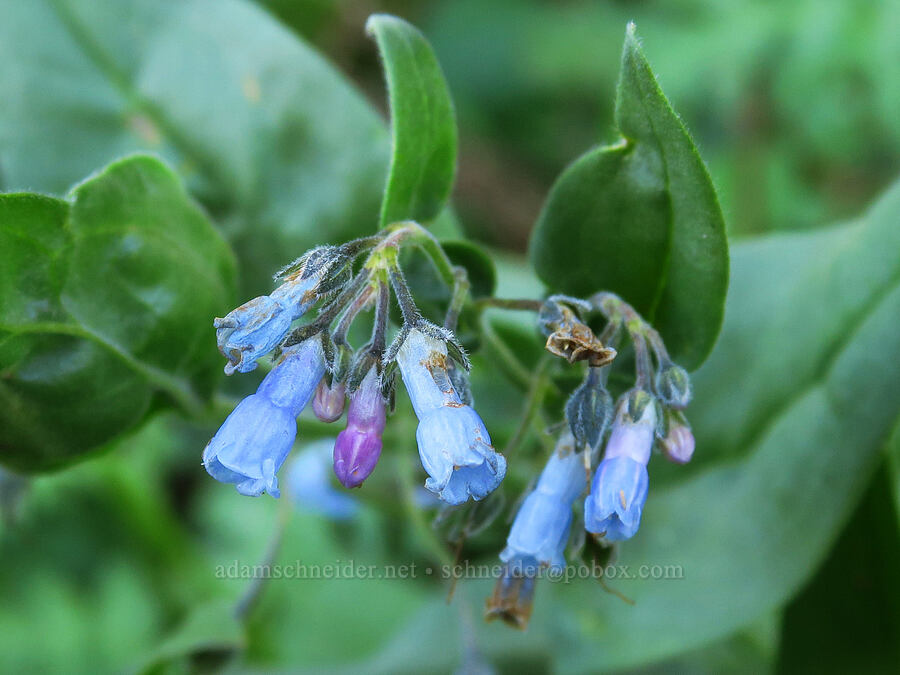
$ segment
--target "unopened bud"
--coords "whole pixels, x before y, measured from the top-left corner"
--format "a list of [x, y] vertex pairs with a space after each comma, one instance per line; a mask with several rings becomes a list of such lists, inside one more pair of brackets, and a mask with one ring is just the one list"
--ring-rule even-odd
[[566, 405], [566, 417], [578, 448], [590, 447], [595, 448], [599, 443], [611, 419], [613, 410], [613, 399], [594, 370], [591, 368], [590, 374], [582, 384], [574, 391]]
[[689, 375], [685, 369], [673, 363], [662, 368], [657, 375], [656, 382], [656, 388], [660, 399], [665, 406], [678, 410], [683, 410], [690, 403], [692, 396], [692, 390]]
[[357, 390], [352, 394], [348, 414], [347, 428], [339, 434], [334, 447], [334, 471], [341, 483], [348, 488], [359, 487], [375, 468], [382, 450], [382, 436], [386, 423], [386, 414], [384, 401], [382, 397], [380, 378], [373, 367], [365, 377]]
[[659, 446], [667, 459], [676, 463], [683, 464], [690, 461], [695, 449], [695, 440], [690, 428], [679, 413], [678, 417], [672, 416], [668, 418], [668, 429], [666, 435], [659, 440]]
[[321, 422], [331, 423], [339, 419], [343, 413], [345, 402], [345, 387], [343, 383], [334, 380], [330, 386], [324, 377], [319, 383], [316, 390], [312, 404], [312, 408], [315, 415]]

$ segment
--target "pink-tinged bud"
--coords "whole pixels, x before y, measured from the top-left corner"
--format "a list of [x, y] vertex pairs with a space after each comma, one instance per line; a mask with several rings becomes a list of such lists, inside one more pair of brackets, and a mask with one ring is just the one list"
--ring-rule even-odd
[[380, 456], [382, 445], [381, 436], [386, 424], [386, 412], [381, 390], [381, 379], [372, 368], [363, 380], [359, 388], [351, 397], [348, 413], [347, 428], [338, 435], [334, 448], [334, 471], [341, 483], [348, 488], [359, 487], [374, 469]]
[[660, 446], [666, 458], [674, 463], [684, 464], [690, 461], [695, 449], [695, 440], [690, 428], [682, 423], [675, 423], [670, 425], [668, 433], [660, 442]]
[[331, 423], [339, 419], [343, 413], [345, 401], [345, 385], [341, 382], [334, 382], [329, 386], [325, 377], [318, 384], [312, 404], [312, 408], [315, 415], [321, 422]]

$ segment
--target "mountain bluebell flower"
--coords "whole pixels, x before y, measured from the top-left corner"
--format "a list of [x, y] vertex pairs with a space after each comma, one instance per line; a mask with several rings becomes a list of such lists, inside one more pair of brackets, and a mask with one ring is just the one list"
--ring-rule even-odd
[[321, 439], [301, 448], [289, 465], [287, 471], [287, 488], [289, 497], [303, 510], [320, 514], [338, 520], [348, 519], [358, 515], [361, 506], [356, 499], [334, 488], [331, 483], [330, 472], [334, 442], [332, 439]]
[[258, 496], [265, 492], [275, 497], [279, 496], [276, 474], [287, 457], [296, 436], [296, 418], [309, 401], [325, 370], [325, 362], [320, 339], [313, 338], [285, 351], [283, 358], [264, 379], [256, 393], [244, 399], [231, 413], [204, 449], [203, 463], [210, 475], [221, 482], [234, 483], [239, 493], [250, 496]]
[[591, 492], [585, 502], [585, 526], [588, 531], [601, 535], [608, 541], [617, 541], [631, 538], [639, 528], [642, 511], [647, 495], [649, 479], [646, 467], [650, 457], [657, 421], [656, 402], [645, 392], [639, 390], [623, 397], [606, 446], [604, 457], [599, 465], [592, 481]]
[[506, 459], [493, 449], [489, 435], [481, 419], [473, 408], [462, 403], [447, 372], [447, 347], [441, 340], [428, 336], [418, 330], [411, 330], [398, 352], [397, 361], [419, 423], [416, 434], [420, 457], [422, 464], [429, 476], [424, 486], [449, 504], [462, 504], [471, 497], [476, 500], [482, 499], [496, 488], [505, 476]]
[[382, 450], [382, 436], [386, 423], [386, 412], [381, 387], [381, 379], [373, 366], [363, 379], [359, 387], [352, 395], [348, 411], [347, 426], [338, 436], [334, 446], [333, 459], [335, 473], [343, 485], [348, 488], [359, 487], [374, 469]]
[[250, 372], [257, 367], [257, 360], [272, 350], [285, 338], [293, 321], [303, 315], [316, 299], [315, 289], [320, 280], [315, 276], [282, 284], [269, 296], [261, 296], [253, 299], [233, 310], [223, 318], [215, 318], [214, 323], [219, 350], [229, 360], [224, 369], [227, 375]]
[[218, 481], [236, 484], [237, 492], [250, 496], [259, 496], [265, 491], [275, 497], [279, 496], [276, 473], [288, 455], [296, 436], [296, 419], [288, 410], [276, 406], [267, 398], [258, 394], [254, 394], [241, 401], [228, 417], [204, 450], [203, 463], [209, 474]]
[[561, 571], [565, 566], [564, 550], [568, 540], [572, 517], [572, 504], [584, 491], [587, 483], [582, 453], [574, 453], [574, 439], [570, 433], [565, 433], [561, 438], [545, 467], [534, 490], [526, 497], [515, 518], [504, 550], [500, 556], [501, 560], [514, 568], [526, 570], [530, 568], [549, 567], [555, 571]]
[[276, 405], [290, 410], [295, 417], [299, 415], [311, 399], [317, 385], [325, 371], [325, 358], [320, 338], [314, 337], [284, 350], [282, 358], [275, 367], [263, 380], [256, 393], [266, 396]]

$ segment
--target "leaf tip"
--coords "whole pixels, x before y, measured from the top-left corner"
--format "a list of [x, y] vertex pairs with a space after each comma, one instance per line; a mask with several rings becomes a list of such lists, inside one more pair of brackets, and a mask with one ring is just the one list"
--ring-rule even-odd
[[625, 43], [625, 47], [626, 51], [640, 51], [640, 39], [637, 34], [636, 29], [636, 25], [633, 21], [629, 21], [626, 26]]
[[393, 23], [397, 24], [406, 22], [399, 18], [393, 15], [385, 13], [374, 13], [369, 16], [365, 25], [365, 33], [371, 37], [376, 37], [379, 28], [383, 25], [389, 23]]
[[365, 27], [365, 33], [370, 36], [374, 36], [377, 28], [377, 25], [383, 15], [376, 13], [369, 16], [366, 22]]

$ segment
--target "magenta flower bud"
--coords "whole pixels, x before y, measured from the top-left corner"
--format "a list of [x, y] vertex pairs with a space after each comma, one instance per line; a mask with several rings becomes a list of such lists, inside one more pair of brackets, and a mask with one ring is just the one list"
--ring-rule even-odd
[[352, 393], [348, 413], [347, 427], [338, 435], [334, 448], [334, 471], [341, 483], [348, 488], [358, 487], [373, 471], [381, 454], [382, 444], [381, 436], [386, 424], [386, 411], [381, 389], [381, 379], [373, 367], [365, 377], [356, 392]]
[[345, 401], [345, 385], [341, 382], [334, 382], [329, 386], [325, 377], [319, 383], [316, 390], [312, 404], [312, 409], [316, 417], [322, 422], [331, 423], [339, 419], [343, 413]]
[[668, 433], [664, 438], [660, 440], [660, 446], [666, 458], [674, 463], [684, 464], [690, 461], [695, 449], [695, 440], [691, 430], [688, 426], [680, 422], [672, 421], [670, 423]]

